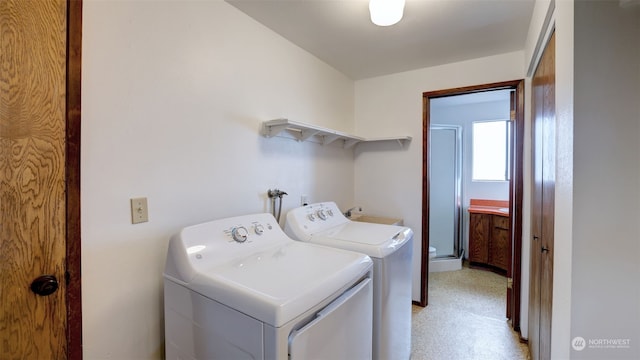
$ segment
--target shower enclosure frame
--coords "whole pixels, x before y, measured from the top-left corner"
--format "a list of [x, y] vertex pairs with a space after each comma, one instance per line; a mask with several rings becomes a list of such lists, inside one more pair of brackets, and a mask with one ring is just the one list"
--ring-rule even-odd
[[[453, 254], [437, 255], [435, 260], [446, 259], [458, 259], [465, 253], [462, 244], [462, 222], [463, 214], [462, 201], [463, 197], [462, 178], [463, 165], [462, 161], [463, 151], [463, 137], [462, 139], [463, 130], [462, 126], [450, 124], [430, 124], [430, 134], [433, 138], [434, 131], [443, 130], [454, 131], [454, 137], [455, 141], [453, 159], [454, 157], [453, 175], [454, 181], [453, 192], [454, 192], [452, 201], [454, 206], [453, 217]], [[430, 163], [431, 179], [430, 186], [433, 187], [435, 182], [432, 170], [435, 161], [433, 161], [433, 147], [430, 152], [432, 159]], [[431, 239], [436, 225], [432, 223], [429, 229]], [[430, 218], [433, 218], [431, 212], [435, 208], [431, 202], [429, 209], [430, 213]], [[434, 246], [432, 242], [430, 245], [435, 247], [438, 252], [438, 246]], [[432, 203], [435, 197], [430, 197]], [[430, 141], [431, 147], [434, 141]]]

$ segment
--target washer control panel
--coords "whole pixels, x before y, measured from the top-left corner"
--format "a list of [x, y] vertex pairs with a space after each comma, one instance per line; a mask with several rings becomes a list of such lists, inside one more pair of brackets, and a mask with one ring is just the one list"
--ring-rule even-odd
[[338, 206], [333, 202], [324, 202], [322, 203], [317, 203], [293, 209], [289, 211], [285, 225], [285, 232], [293, 238], [308, 240], [310, 235], [351, 221], [342, 214]]
[[304, 209], [311, 208], [306, 210], [307, 214], [306, 218], [310, 221], [315, 222], [316, 220], [321, 221], [326, 221], [333, 217], [335, 213], [331, 208], [326, 208], [321, 205], [325, 204], [315, 204], [304, 207]]
[[307, 218], [311, 221], [316, 221], [323, 222], [330, 221], [338, 214], [342, 215], [342, 214], [335, 203], [326, 202], [328, 203], [318, 203], [299, 208], [303, 210], [294, 209], [294, 211], [302, 211], [307, 213]]

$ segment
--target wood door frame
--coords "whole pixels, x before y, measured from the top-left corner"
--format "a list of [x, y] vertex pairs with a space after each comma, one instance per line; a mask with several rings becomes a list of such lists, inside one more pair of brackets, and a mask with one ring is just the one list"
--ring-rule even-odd
[[523, 188], [523, 151], [524, 129], [524, 79], [515, 80], [427, 92], [423, 92], [423, 149], [422, 194], [422, 242], [421, 265], [421, 279], [420, 300], [416, 304], [423, 307], [428, 305], [427, 291], [428, 287], [429, 261], [428, 255], [429, 241], [429, 187], [430, 183], [429, 162], [430, 153], [429, 149], [430, 123], [430, 99], [435, 98], [483, 92], [492, 90], [509, 89], [515, 90], [516, 104], [516, 112], [512, 142], [514, 151], [511, 169], [511, 177], [509, 189], [510, 202], [509, 206], [511, 217], [511, 261], [513, 285], [513, 295], [511, 300], [512, 312], [512, 326], [516, 331], [520, 331], [521, 272], [522, 240], [522, 214]]
[[80, 203], [80, 151], [81, 129], [81, 67], [82, 33], [82, 0], [67, 0], [67, 46], [66, 109], [66, 217], [66, 274], [67, 292], [66, 296], [67, 316], [67, 359], [82, 359], [82, 312], [81, 289], [81, 225], [80, 218], [81, 212]]

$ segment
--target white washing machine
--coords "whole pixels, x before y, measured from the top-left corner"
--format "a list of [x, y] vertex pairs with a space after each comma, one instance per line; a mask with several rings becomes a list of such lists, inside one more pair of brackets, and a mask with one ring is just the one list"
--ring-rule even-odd
[[166, 359], [372, 359], [372, 260], [364, 254], [294, 241], [285, 235], [271, 214], [257, 214], [218, 220], [184, 228], [170, 240], [164, 275], [164, 298]]
[[370, 256], [374, 263], [373, 287], [374, 291], [373, 305], [374, 309], [373, 324], [373, 358], [378, 360], [399, 359], [405, 360], [410, 358], [411, 350], [411, 306], [413, 231], [408, 227], [358, 222], [351, 221], [345, 217], [334, 202], [324, 202], [297, 208], [289, 211], [286, 218], [285, 233], [297, 240], [360, 252]]

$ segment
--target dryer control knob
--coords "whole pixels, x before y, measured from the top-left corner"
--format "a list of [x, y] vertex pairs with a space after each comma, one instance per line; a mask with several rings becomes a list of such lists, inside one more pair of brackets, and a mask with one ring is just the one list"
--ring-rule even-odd
[[254, 230], [257, 235], [262, 235], [264, 233], [264, 229], [263, 225], [259, 224], [256, 224]]
[[314, 214], [310, 214], [309, 213], [308, 218], [310, 221], [315, 221], [316, 217]]
[[327, 219], [327, 212], [326, 214], [325, 210], [321, 209], [322, 210], [318, 210], [317, 215], [320, 219], [324, 221], [325, 220]]
[[245, 227], [241, 226], [232, 229], [232, 238], [236, 241], [241, 243], [246, 241], [248, 237], [248, 231]]

